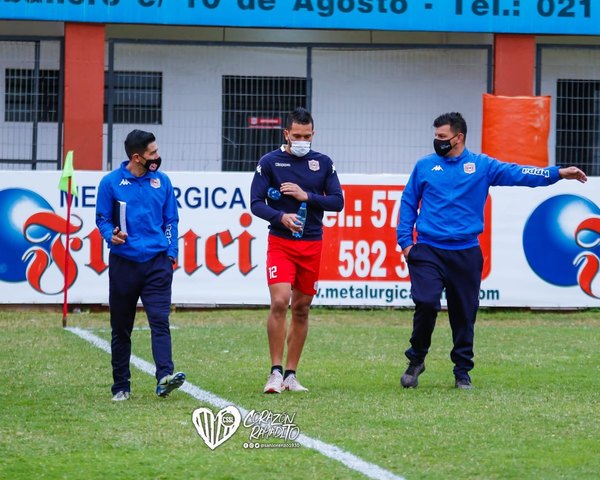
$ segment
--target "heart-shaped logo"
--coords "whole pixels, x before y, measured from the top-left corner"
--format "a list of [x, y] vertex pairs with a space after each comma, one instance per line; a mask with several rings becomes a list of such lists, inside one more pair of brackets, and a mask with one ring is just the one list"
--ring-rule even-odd
[[194, 410], [192, 414], [192, 421], [199, 435], [210, 449], [213, 450], [233, 436], [239, 427], [241, 422], [241, 415], [238, 409], [233, 406], [229, 406], [220, 410], [215, 416], [211, 410], [204, 407]]

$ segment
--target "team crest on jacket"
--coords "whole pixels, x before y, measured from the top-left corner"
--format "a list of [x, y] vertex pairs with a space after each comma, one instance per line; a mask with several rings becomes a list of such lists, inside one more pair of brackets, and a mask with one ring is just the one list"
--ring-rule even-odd
[[468, 174], [470, 174], [475, 173], [476, 169], [476, 167], [475, 163], [471, 162], [469, 162], [464, 164], [464, 172]]
[[160, 188], [161, 185], [160, 180], [159, 178], [152, 178], [150, 181], [150, 185], [154, 188]]
[[320, 169], [320, 165], [318, 160], [308, 160], [308, 165], [309, 169], [313, 171], [317, 171]]

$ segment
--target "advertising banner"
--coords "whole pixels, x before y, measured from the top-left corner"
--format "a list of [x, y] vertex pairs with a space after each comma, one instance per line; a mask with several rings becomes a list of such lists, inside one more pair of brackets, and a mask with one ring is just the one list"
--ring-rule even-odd
[[480, 32], [497, 33], [594, 35], [600, 34], [600, 5], [594, 0], [331, 0], [181, 0], [177, 2], [156, 0], [0, 0], [0, 19], [111, 23], [213, 26], [234, 27], [321, 29], [352, 29], [406, 31]]
[[[586, 185], [564, 181], [547, 188], [493, 187], [485, 211], [486, 228], [480, 238], [485, 261], [480, 296], [481, 306], [557, 308], [600, 307], [600, 178], [591, 178]], [[105, 172], [75, 172], [79, 197], [73, 198], [69, 254], [66, 248], [66, 194], [57, 188], [61, 172], [26, 172], [4, 171], [0, 181], [0, 212], [3, 234], [0, 238], [0, 304], [62, 304], [65, 282], [70, 304], [106, 304], [108, 300], [108, 249], [95, 226], [95, 209], [98, 184]], [[173, 303], [186, 306], [203, 305], [269, 305], [265, 269], [267, 234], [267, 223], [251, 214], [249, 193], [252, 173], [175, 172], [170, 174], [179, 206], [179, 251], [173, 285]], [[346, 205], [343, 211], [326, 213], [324, 219], [325, 232], [321, 274], [315, 305], [412, 307], [408, 269], [396, 243], [395, 229], [406, 175], [341, 175]]]

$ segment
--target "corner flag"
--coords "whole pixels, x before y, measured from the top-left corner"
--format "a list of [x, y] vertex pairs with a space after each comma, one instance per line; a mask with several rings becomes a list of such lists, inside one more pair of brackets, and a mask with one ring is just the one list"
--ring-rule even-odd
[[62, 319], [63, 328], [67, 326], [68, 304], [67, 294], [68, 286], [67, 280], [68, 278], [68, 262], [70, 243], [70, 224], [72, 197], [77, 195], [77, 191], [76, 184], [74, 180], [73, 157], [73, 150], [67, 152], [63, 166], [63, 169], [59, 183], [59, 189], [67, 193], [67, 207], [66, 230], [66, 252], [64, 266], [64, 285], [63, 290], [64, 294], [63, 305], [63, 321]]
[[77, 197], [77, 188], [76, 184], [74, 180], [73, 157], [73, 152], [71, 149], [67, 154], [64, 162], [62, 174], [59, 183], [59, 189], [67, 193], [71, 193], [73, 195]]

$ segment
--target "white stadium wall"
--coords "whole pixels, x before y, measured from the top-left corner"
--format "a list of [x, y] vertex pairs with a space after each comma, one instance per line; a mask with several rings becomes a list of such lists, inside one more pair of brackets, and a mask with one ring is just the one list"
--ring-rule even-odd
[[[317, 133], [315, 140], [316, 149], [328, 153], [336, 162], [340, 171], [348, 173], [408, 173], [418, 158], [430, 152], [433, 133], [432, 121], [441, 113], [459, 110], [469, 122], [469, 145], [477, 151], [481, 148], [482, 94], [487, 92], [487, 50], [474, 50], [418, 48], [402, 50], [357, 50], [347, 51], [317, 49], [313, 50], [313, 109]], [[462, 99], [459, 106], [455, 101], [457, 97]]]
[[[471, 147], [479, 150], [481, 135], [482, 94], [487, 91], [487, 50], [482, 48], [470, 50], [429, 48], [409, 49], [375, 49], [365, 46], [365, 50], [349, 50], [314, 48], [312, 55], [312, 109], [316, 124], [315, 149], [326, 152], [335, 159], [341, 171], [356, 173], [407, 173], [418, 158], [430, 150], [433, 118], [446, 111], [459, 109], [471, 126], [469, 137]], [[293, 77], [306, 77], [306, 48], [224, 46], [127, 44], [117, 43], [115, 47], [115, 70], [161, 71], [163, 75], [163, 121], [161, 125], [115, 125], [113, 132], [113, 148], [117, 158], [123, 154], [122, 141], [132, 128], [142, 128], [152, 131], [159, 140], [162, 156], [173, 161], [172, 170], [221, 171], [222, 75]], [[457, 107], [455, 97], [464, 99]]]
[[188, 45], [117, 44], [115, 48], [115, 70], [158, 71], [163, 72], [163, 125], [116, 125], [113, 132], [115, 159], [124, 156], [123, 140], [132, 128], [142, 128], [154, 132], [159, 142], [162, 156], [171, 160], [174, 170], [221, 171], [222, 75], [292, 76], [304, 77], [306, 73], [305, 53], [302, 49], [253, 47], [215, 47]]
[[[394, 49], [365, 44], [364, 48], [312, 47], [312, 108], [316, 123], [315, 148], [331, 154], [341, 170], [348, 173], [409, 173], [416, 160], [430, 150], [433, 118], [443, 111], [461, 110], [469, 125], [468, 146], [478, 152], [481, 144], [482, 95], [487, 89], [487, 52], [485, 44], [470, 48], [446, 48], [442, 45], [414, 48], [407, 44]], [[132, 128], [143, 128], [153, 131], [160, 141], [161, 154], [172, 161], [172, 170], [191, 171], [220, 171], [222, 156], [222, 75], [306, 77], [306, 48], [258, 46], [227, 46], [176, 44], [115, 43], [115, 70], [158, 71], [163, 73], [162, 124], [115, 124], [113, 131], [113, 167], [123, 158], [123, 139]], [[549, 141], [550, 164], [554, 164], [556, 139], [556, 84], [558, 79], [580, 79], [592, 82], [600, 80], [595, 69], [600, 49], [571, 46], [567, 48], [544, 49], [541, 68], [540, 94], [552, 96], [552, 122]], [[30, 160], [33, 140], [31, 122], [10, 122], [5, 118], [5, 101], [0, 103], [0, 159]], [[0, 41], [0, 98], [5, 99], [6, 70], [12, 68], [32, 69], [33, 43], [11, 41]], [[57, 127], [55, 123], [39, 122], [37, 159], [54, 159], [57, 154]], [[40, 69], [59, 69], [59, 41], [41, 41]], [[103, 156], [106, 165], [108, 131], [105, 123]], [[25, 162], [22, 166], [10, 165], [7, 169], [30, 168]], [[40, 164], [37, 169], [50, 169], [55, 166]]]

